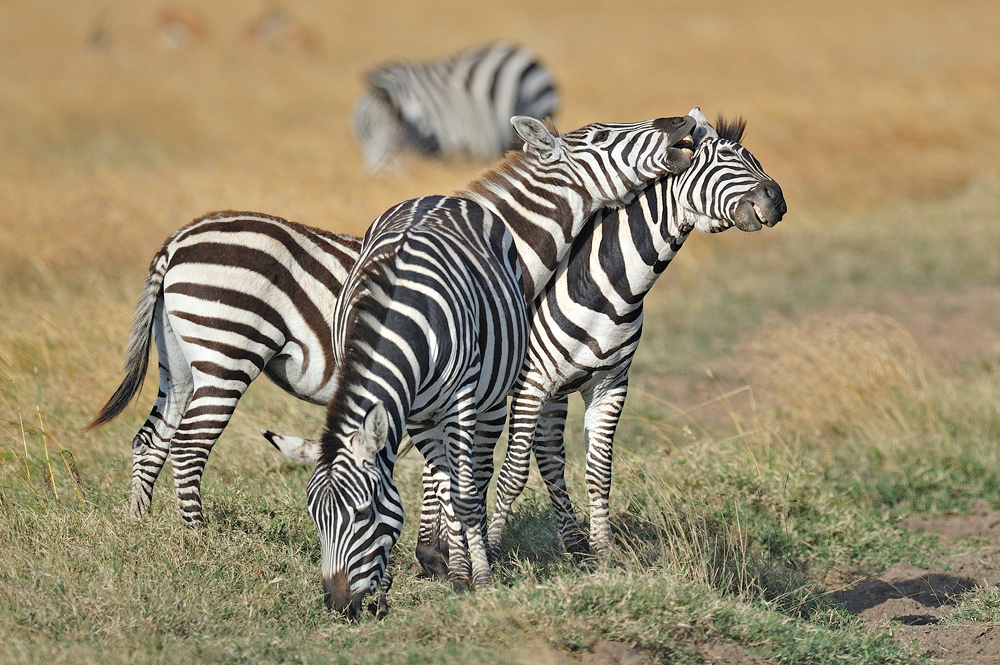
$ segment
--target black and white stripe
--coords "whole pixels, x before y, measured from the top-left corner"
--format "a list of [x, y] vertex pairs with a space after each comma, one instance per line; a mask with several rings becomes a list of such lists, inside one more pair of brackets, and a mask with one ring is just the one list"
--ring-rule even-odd
[[329, 405], [318, 463], [307, 489], [308, 505], [319, 532], [323, 580], [328, 607], [355, 615], [364, 595], [378, 587], [402, 525], [402, 506], [391, 474], [405, 427], [436, 476], [449, 527], [449, 574], [455, 584], [489, 585], [492, 577], [485, 547], [485, 477], [472, 455], [477, 446], [486, 447], [485, 432], [495, 440], [506, 409], [506, 399], [524, 360], [528, 336], [527, 306], [554, 271], [590, 215], [604, 205], [618, 203], [651, 179], [687, 168], [690, 157], [672, 145], [689, 140], [695, 121], [688, 117], [622, 125], [592, 125], [559, 137], [536, 119], [517, 117], [512, 122], [527, 146], [475, 181], [461, 197], [425, 197], [397, 205], [376, 219], [363, 240], [360, 258], [345, 283], [333, 317], [333, 344], [337, 360], [334, 396]]
[[329, 318], [344, 280], [359, 255], [360, 239], [305, 226], [260, 213], [227, 211], [208, 215], [175, 232], [153, 258], [132, 326], [124, 381], [88, 427], [93, 428], [114, 419], [138, 393], [145, 375], [151, 343], [155, 337], [160, 375], [159, 395], [146, 421], [134, 437], [130, 517], [138, 520], [150, 505], [153, 487], [169, 453], [171, 458], [178, 504], [182, 518], [189, 523], [202, 522], [201, 479], [210, 453], [249, 384], [263, 371], [288, 393], [317, 404], [326, 404], [332, 396], [333, 359]]
[[693, 230], [714, 233], [735, 226], [747, 232], [776, 224], [787, 210], [780, 187], [767, 175], [753, 155], [740, 144], [744, 124], [720, 121], [717, 132], [697, 108], [690, 114], [700, 121], [694, 135], [699, 142], [687, 172], [658, 180], [624, 209], [598, 213], [564, 260], [546, 291], [530, 308], [531, 330], [528, 355], [514, 391], [507, 453], [498, 478], [497, 499], [488, 537], [491, 551], [496, 554], [510, 505], [525, 487], [532, 448], [556, 511], [564, 544], [575, 554], [589, 549], [572, 509], [564, 480], [565, 451], [562, 443], [568, 394], [580, 392], [585, 404], [586, 483], [590, 506], [590, 550], [606, 557], [612, 540], [608, 516], [613, 438], [626, 397], [629, 369], [642, 332], [642, 300]]
[[429, 63], [396, 62], [372, 71], [366, 76], [369, 87], [356, 104], [352, 119], [353, 134], [362, 150], [366, 166], [371, 172], [380, 169], [398, 152], [405, 150], [435, 156], [467, 155], [477, 159], [494, 159], [518, 144], [509, 122], [512, 116], [523, 115], [541, 119], [555, 115], [558, 101], [552, 74], [527, 50], [504, 42], [467, 50], [452, 57]]

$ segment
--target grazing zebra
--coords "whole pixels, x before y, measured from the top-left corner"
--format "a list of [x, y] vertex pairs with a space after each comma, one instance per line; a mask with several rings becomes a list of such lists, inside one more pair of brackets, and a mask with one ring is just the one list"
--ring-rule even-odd
[[599, 556], [607, 556], [612, 539], [609, 510], [613, 438], [626, 397], [629, 370], [642, 331], [643, 299], [693, 230], [715, 234], [734, 226], [748, 232], [775, 225], [787, 211], [782, 190], [740, 142], [746, 123], [721, 120], [714, 129], [696, 107], [690, 114], [700, 122], [694, 133], [697, 147], [688, 171], [656, 181], [626, 208], [595, 214], [592, 233], [582, 232], [545, 292], [530, 308], [531, 330], [528, 355], [515, 387], [511, 411], [508, 449], [498, 478], [496, 504], [488, 534], [490, 554], [498, 554], [502, 532], [511, 505], [526, 484], [532, 447], [556, 512], [564, 545], [575, 554], [587, 553], [587, 545], [572, 509], [563, 474], [565, 459], [563, 437], [568, 395], [579, 391], [585, 403], [586, 484], [590, 505], [590, 549]]
[[449, 575], [456, 586], [491, 584], [492, 576], [484, 543], [485, 507], [471, 452], [499, 434], [506, 412], [506, 398], [524, 360], [528, 335], [527, 306], [541, 290], [589, 216], [599, 207], [620, 202], [647, 181], [686, 168], [690, 157], [673, 144], [690, 144], [694, 119], [685, 117], [622, 125], [597, 124], [558, 137], [539, 120], [518, 116], [511, 121], [525, 143], [525, 152], [512, 153], [459, 196], [420, 198], [394, 206], [372, 223], [333, 313], [334, 389], [320, 446], [319, 460], [307, 488], [307, 503], [320, 539], [322, 577], [327, 607], [355, 617], [364, 596], [378, 587], [402, 527], [403, 509], [393, 478], [393, 469], [404, 428], [442, 482], [441, 496], [449, 527]]
[[140, 389], [146, 372], [152, 335], [157, 345], [160, 385], [154, 408], [132, 441], [133, 459], [130, 517], [139, 520], [150, 505], [154, 483], [169, 453], [172, 459], [176, 495], [181, 516], [189, 524], [203, 521], [200, 491], [201, 480], [210, 452], [249, 385], [262, 371], [289, 393], [314, 403], [326, 404], [332, 396], [333, 360], [329, 317], [343, 282], [359, 254], [360, 240], [257, 213], [229, 211], [210, 214], [175, 232], [154, 256], [132, 324], [124, 381], [86, 429], [101, 425], [118, 416]]
[[516, 138], [509, 121], [512, 116], [523, 115], [541, 119], [554, 115], [559, 101], [551, 73], [527, 50], [503, 42], [468, 50], [452, 57], [426, 64], [404, 62], [392, 63], [367, 74], [369, 88], [355, 105], [352, 121], [353, 134], [362, 149], [367, 170], [373, 172], [383, 168], [397, 151], [406, 150], [436, 156], [449, 156], [463, 152], [476, 159], [499, 158], [506, 150], [516, 147]]

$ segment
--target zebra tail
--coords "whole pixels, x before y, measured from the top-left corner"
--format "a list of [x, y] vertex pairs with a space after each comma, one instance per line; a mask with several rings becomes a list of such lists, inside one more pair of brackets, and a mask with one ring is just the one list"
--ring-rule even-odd
[[125, 376], [115, 392], [90, 423], [84, 429], [85, 433], [116, 418], [138, 394], [143, 385], [148, 366], [150, 349], [152, 338], [152, 326], [157, 302], [161, 295], [164, 276], [167, 268], [167, 254], [164, 247], [154, 258], [151, 264], [139, 302], [133, 315], [125, 362]]

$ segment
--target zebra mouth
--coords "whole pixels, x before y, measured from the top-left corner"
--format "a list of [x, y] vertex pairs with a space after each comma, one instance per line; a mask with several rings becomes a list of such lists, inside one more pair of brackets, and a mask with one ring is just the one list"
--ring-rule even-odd
[[753, 208], [758, 219], [761, 223], [767, 225], [767, 220], [765, 216], [758, 205], [754, 202]]

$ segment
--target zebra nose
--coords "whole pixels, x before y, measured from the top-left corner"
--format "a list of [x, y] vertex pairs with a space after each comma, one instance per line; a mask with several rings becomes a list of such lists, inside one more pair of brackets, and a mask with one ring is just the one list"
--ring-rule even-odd
[[340, 571], [329, 577], [324, 576], [323, 581], [325, 602], [328, 609], [344, 615], [351, 606], [350, 585], [345, 571]]
[[767, 182], [762, 183], [762, 188], [767, 198], [773, 201], [784, 200], [780, 186], [774, 181]]

